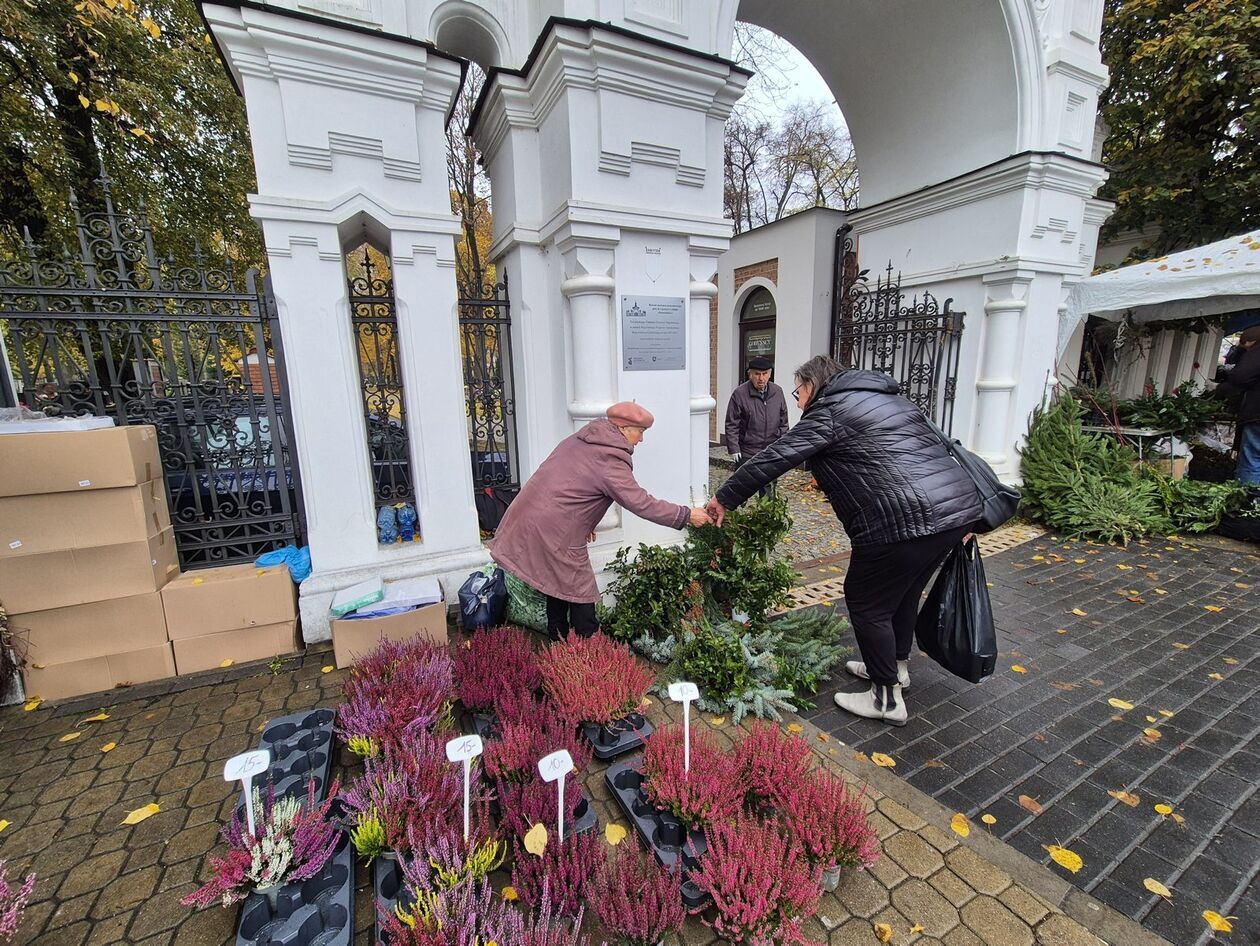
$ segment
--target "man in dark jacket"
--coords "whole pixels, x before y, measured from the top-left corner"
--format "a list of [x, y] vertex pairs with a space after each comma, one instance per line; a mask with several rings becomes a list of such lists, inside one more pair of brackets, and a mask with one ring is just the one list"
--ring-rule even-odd
[[863, 661], [849, 661], [848, 671], [872, 683], [868, 692], [834, 695], [838, 706], [857, 715], [903, 726], [908, 718], [901, 690], [909, 685], [908, 665], [921, 593], [944, 558], [982, 516], [981, 499], [969, 475], [956, 462], [918, 408], [899, 394], [898, 383], [880, 372], [842, 369], [828, 356], [817, 356], [797, 370], [793, 394], [804, 411], [801, 420], [790, 432], [741, 466], [709, 503], [709, 513], [720, 526], [727, 509], [736, 508], [765, 483], [806, 461], [854, 545], [845, 581], [845, 601]]
[[[788, 432], [788, 419], [786, 402], [782, 388], [770, 380], [773, 364], [767, 357], [754, 357], [748, 364], [748, 380], [741, 384], [732, 392], [727, 406], [725, 423], [726, 447], [738, 467], [746, 460]], [[773, 484], [768, 484], [760, 491], [765, 494]]]
[[1252, 326], [1242, 332], [1236, 353], [1231, 353], [1232, 364], [1224, 380], [1216, 390], [1220, 396], [1237, 399], [1235, 448], [1238, 454], [1236, 476], [1242, 484], [1260, 488], [1260, 326]]

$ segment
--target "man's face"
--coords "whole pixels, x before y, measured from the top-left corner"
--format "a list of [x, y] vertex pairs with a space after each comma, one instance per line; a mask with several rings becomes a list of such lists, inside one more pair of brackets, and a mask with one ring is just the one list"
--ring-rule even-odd
[[770, 380], [771, 370], [750, 370], [748, 375], [750, 381], [756, 390], [761, 391], [765, 390]]

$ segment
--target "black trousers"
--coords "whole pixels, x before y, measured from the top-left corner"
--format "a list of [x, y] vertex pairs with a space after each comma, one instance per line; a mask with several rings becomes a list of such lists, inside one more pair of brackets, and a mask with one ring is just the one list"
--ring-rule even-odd
[[571, 627], [582, 637], [591, 637], [599, 628], [594, 603], [573, 603], [546, 595], [546, 606], [548, 633], [551, 640], [556, 641], [566, 638]]
[[935, 535], [888, 544], [854, 548], [844, 583], [846, 605], [859, 650], [871, 680], [877, 684], [892, 685], [897, 683], [897, 660], [908, 659], [914, 644], [914, 632], [921, 596], [929, 581], [946, 556], [969, 530], [961, 528]]

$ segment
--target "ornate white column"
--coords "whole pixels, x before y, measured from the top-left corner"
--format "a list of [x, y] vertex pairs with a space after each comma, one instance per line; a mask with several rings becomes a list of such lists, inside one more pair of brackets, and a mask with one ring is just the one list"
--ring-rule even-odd
[[701, 252], [693, 245], [690, 258], [691, 280], [689, 287], [689, 370], [690, 390], [689, 403], [691, 434], [690, 439], [690, 489], [692, 506], [702, 504], [709, 498], [709, 416], [717, 405], [711, 394], [710, 375], [710, 301], [717, 296], [718, 288], [714, 282], [717, 256], [721, 254]]
[[1022, 362], [1021, 330], [1029, 288], [1035, 274], [1028, 272], [985, 275], [984, 321], [978, 374], [976, 382], [976, 421], [973, 445], [977, 453], [993, 465], [1000, 477], [1017, 475], [1017, 470], [1011, 468], [1014, 444], [1011, 440], [1013, 399]]
[[565, 278], [560, 284], [560, 292], [567, 304], [568, 354], [570, 384], [567, 410], [574, 432], [593, 419], [603, 416], [608, 406], [618, 400], [616, 370], [617, 335], [614, 320], [614, 294], [617, 281], [609, 274], [613, 267], [613, 249], [606, 246], [583, 246], [571, 242], [563, 248]]

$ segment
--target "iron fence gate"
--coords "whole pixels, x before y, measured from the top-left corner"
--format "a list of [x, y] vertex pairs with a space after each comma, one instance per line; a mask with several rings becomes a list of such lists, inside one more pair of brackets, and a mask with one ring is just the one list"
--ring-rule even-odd
[[17, 388], [9, 395], [27, 407], [51, 414], [112, 416], [117, 424], [152, 424], [156, 428], [168, 500], [182, 568], [252, 561], [264, 551], [303, 539], [299, 478], [294, 460], [279, 326], [267, 293], [254, 269], [239, 277], [229, 256], [220, 267], [211, 264], [196, 247], [191, 266], [158, 255], [144, 208], [134, 215], [115, 210], [107, 175], [102, 175], [104, 211], [82, 214], [72, 194], [79, 253], [50, 258], [26, 235], [25, 258], [0, 261], [0, 324]]
[[832, 355], [842, 367], [877, 370], [894, 378], [901, 385], [901, 392], [945, 431], [951, 434], [964, 313], [950, 310], [952, 299], [946, 299], [943, 308], [928, 291], [905, 304], [899, 273], [894, 276], [891, 261], [872, 287], [866, 270], [859, 269], [849, 225], [843, 226], [836, 235], [832, 321]]
[[515, 490], [520, 486], [515, 425], [515, 404], [511, 365], [510, 309], [505, 279], [483, 298], [460, 298], [459, 303], [460, 340], [474, 487], [478, 489]]

